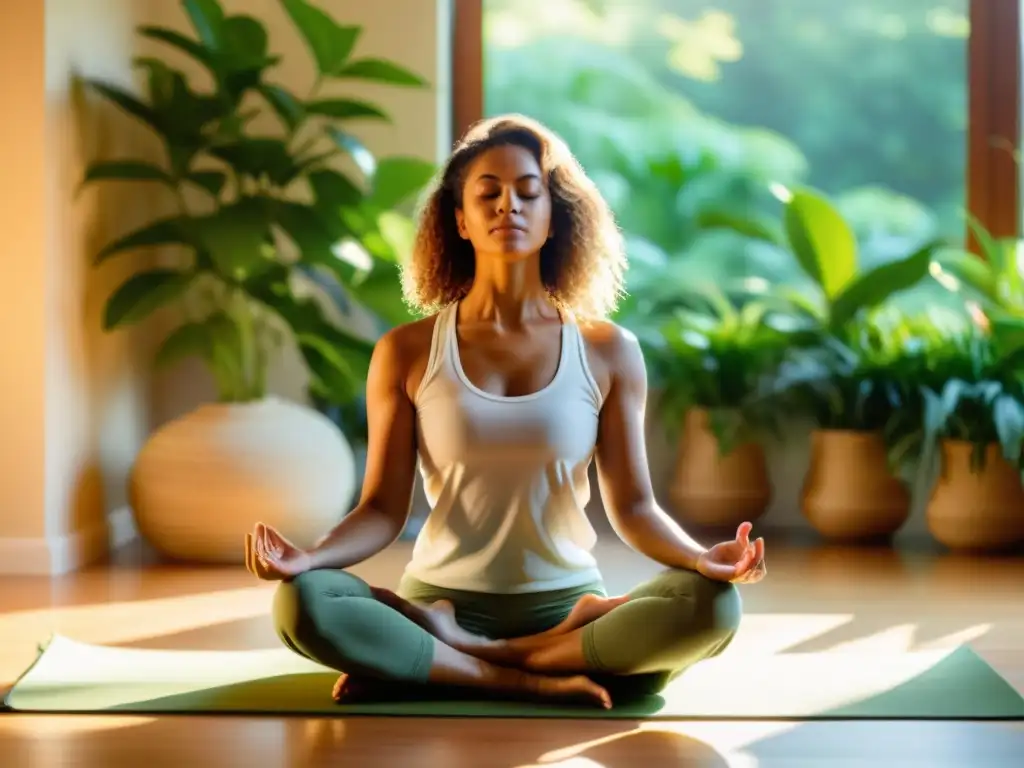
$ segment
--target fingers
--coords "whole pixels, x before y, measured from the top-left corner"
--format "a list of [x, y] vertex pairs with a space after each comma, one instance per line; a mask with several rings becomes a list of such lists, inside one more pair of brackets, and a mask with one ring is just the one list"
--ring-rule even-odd
[[245, 555], [245, 569], [251, 574], [256, 575], [253, 564], [252, 541], [252, 534], [246, 534], [244, 539]]
[[749, 536], [752, 530], [752, 523], [748, 522], [742, 522], [737, 530], [736, 540], [744, 547], [749, 546]]

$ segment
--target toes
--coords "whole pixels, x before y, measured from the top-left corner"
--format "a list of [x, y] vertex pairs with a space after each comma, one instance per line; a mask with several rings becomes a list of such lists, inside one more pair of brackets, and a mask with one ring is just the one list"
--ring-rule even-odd
[[604, 708], [611, 708], [612, 703], [610, 695], [605, 688], [598, 685], [588, 678], [583, 677], [579, 679], [583, 685], [587, 693], [592, 697]]
[[346, 674], [342, 674], [335, 683], [332, 692], [332, 698], [336, 701], [340, 701], [344, 694], [349, 682], [349, 676]]

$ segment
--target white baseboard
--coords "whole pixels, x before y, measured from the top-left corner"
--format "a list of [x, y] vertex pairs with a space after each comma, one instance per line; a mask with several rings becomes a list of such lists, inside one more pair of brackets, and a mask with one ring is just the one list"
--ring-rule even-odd
[[117, 549], [133, 540], [138, 535], [130, 508], [122, 507], [110, 513], [105, 524], [99, 524], [57, 537], [21, 538], [0, 538], [0, 575], [22, 575], [55, 576], [75, 571], [102, 558], [111, 551]]

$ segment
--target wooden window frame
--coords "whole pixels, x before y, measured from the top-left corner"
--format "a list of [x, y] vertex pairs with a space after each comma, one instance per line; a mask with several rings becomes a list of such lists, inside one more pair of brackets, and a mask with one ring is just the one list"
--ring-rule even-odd
[[[968, 45], [968, 113], [966, 207], [993, 235], [1000, 237], [1019, 237], [1021, 220], [1020, 197], [1020, 171], [1014, 158], [1021, 148], [1021, 0], [971, 0], [969, 11], [971, 33]], [[483, 72], [483, 0], [453, 0], [452, 129], [455, 140], [484, 115]], [[973, 250], [977, 246], [968, 233], [968, 243]]]

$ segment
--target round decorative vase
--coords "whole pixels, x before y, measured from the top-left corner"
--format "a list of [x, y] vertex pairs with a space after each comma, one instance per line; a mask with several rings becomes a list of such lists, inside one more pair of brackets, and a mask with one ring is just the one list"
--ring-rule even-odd
[[884, 539], [896, 533], [906, 522], [910, 514], [911, 496], [906, 484], [893, 475], [888, 466], [884, 439], [879, 432], [847, 430], [814, 430], [812, 437], [810, 460], [802, 491], [801, 503], [803, 515], [820, 534], [829, 539], [844, 541]]
[[270, 524], [299, 547], [310, 546], [348, 513], [356, 483], [355, 460], [351, 447], [337, 427], [319, 412], [294, 402], [272, 397], [253, 402], [206, 404], [158, 429], [146, 442], [135, 461], [129, 481], [129, 499], [140, 535], [162, 554], [175, 559], [211, 563], [243, 563], [244, 537], [258, 521]]
[[679, 451], [669, 495], [673, 507], [685, 523], [708, 528], [732, 528], [746, 521], [754, 521], [762, 516], [771, 500], [772, 490], [763, 448], [755, 443], [739, 444], [729, 454], [721, 455], [718, 440], [710, 428], [708, 414], [704, 409], [694, 408], [687, 412], [679, 445]]
[[952, 549], [982, 551], [991, 551], [1011, 548], [1024, 541], [1024, 492], [1019, 471], [1003, 457], [998, 444], [986, 446], [984, 467], [972, 470], [970, 459], [973, 445], [967, 441], [946, 440], [941, 443], [941, 469], [928, 501], [926, 516], [929, 531], [936, 540]]

